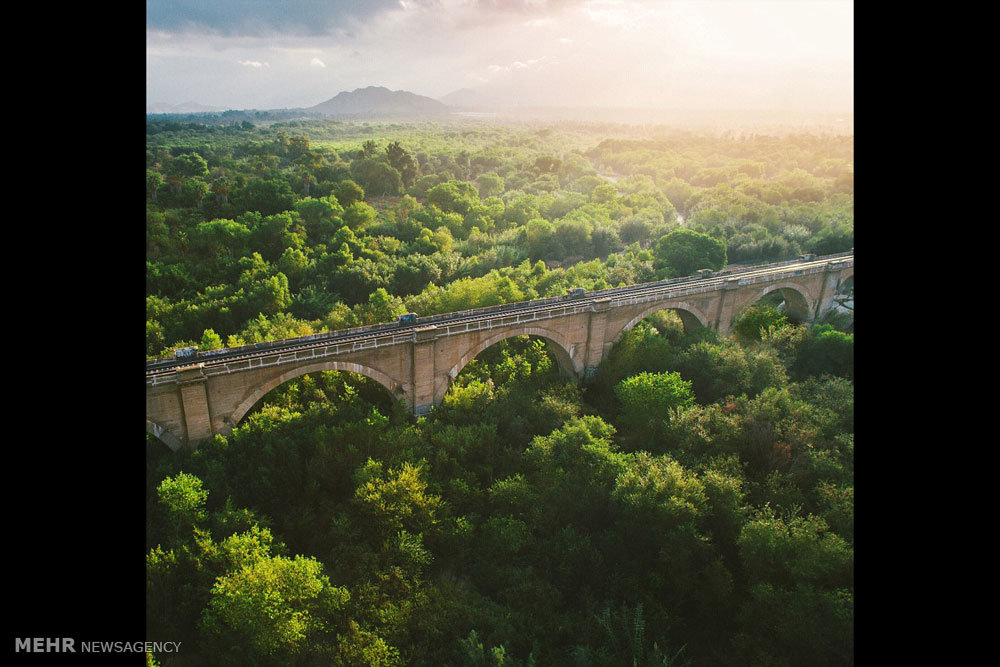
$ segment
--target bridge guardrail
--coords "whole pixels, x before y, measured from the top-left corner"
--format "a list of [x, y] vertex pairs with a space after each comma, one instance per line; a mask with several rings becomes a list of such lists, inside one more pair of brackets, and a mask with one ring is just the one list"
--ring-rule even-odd
[[[291, 341], [301, 341], [305, 342], [344, 338], [383, 330], [391, 333], [396, 326], [393, 322], [376, 324], [271, 341], [215, 350], [209, 350], [198, 353], [201, 359], [279, 348]], [[516, 302], [416, 318], [416, 326], [432, 324], [460, 317], [468, 317], [522, 309], [529, 305], [543, 305], [547, 303], [561, 303], [568, 300], [565, 295], [529, 301]], [[655, 281], [633, 285], [592, 291], [576, 300], [586, 300], [619, 294], [624, 291], [662, 286], [666, 287], [702, 279], [695, 276], [686, 276], [662, 281]], [[742, 266], [736, 270], [723, 269], [715, 275], [733, 276], [763, 268], [802, 263], [798, 258], [779, 262]], [[853, 250], [817, 257], [814, 261], [818, 261], [853, 255]], [[173, 361], [169, 358], [162, 358], [147, 363], [154, 364], [158, 362]]]
[[[436, 338], [530, 321], [544, 320], [591, 310], [596, 299], [629, 290], [654, 288], [654, 291], [625, 298], [612, 298], [610, 306], [628, 305], [719, 290], [718, 277], [730, 279], [738, 275], [768, 267], [802, 264], [798, 259], [784, 262], [759, 265], [728, 274], [721, 274], [709, 279], [689, 277], [589, 292], [585, 297], [569, 300], [563, 296], [527, 302], [521, 302], [419, 318], [416, 325], [425, 325], [450, 319], [515, 311], [506, 316], [457, 323], [440, 328]], [[283, 340], [206, 352], [201, 358], [212, 352], [233, 354], [241, 351], [264, 350], [292, 341], [310, 342], [330, 339], [331, 345], [300, 350], [274, 350], [274, 354], [203, 368], [204, 375], [215, 375], [253, 368], [269, 366], [309, 358], [321, 358], [356, 351], [412, 342], [414, 333], [396, 334], [392, 324], [377, 324]], [[786, 278], [825, 271], [829, 260], [854, 255], [849, 251], [816, 258], [813, 262], [823, 263], [798, 270], [739, 279], [737, 284], [744, 285], [767, 281], [772, 282]], [[387, 329], [387, 335], [372, 338], [339, 342], [335, 340], [349, 335]], [[148, 379], [147, 384], [151, 386], [176, 382], [176, 374], [168, 372]], [[525, 305], [544, 305], [548, 303], [560, 304], [554, 308], [524, 312]], [[674, 288], [692, 280], [700, 283], [679, 291]], [[513, 321], [506, 321], [509, 316], [515, 317]]]

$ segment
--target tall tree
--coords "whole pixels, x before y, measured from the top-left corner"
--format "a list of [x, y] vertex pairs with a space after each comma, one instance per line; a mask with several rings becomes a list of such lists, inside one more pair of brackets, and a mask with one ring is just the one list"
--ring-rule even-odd
[[400, 173], [403, 185], [409, 188], [414, 182], [418, 174], [418, 168], [417, 163], [411, 154], [402, 147], [399, 141], [393, 141], [386, 147], [386, 154], [389, 165], [395, 169]]
[[147, 184], [147, 190], [152, 201], [156, 202], [157, 191], [163, 182], [163, 176], [157, 171], [148, 169], [146, 170]]
[[333, 193], [341, 206], [346, 208], [359, 201], [364, 201], [365, 197], [365, 190], [353, 180], [347, 179], [335, 185]]
[[725, 266], [727, 259], [725, 244], [711, 236], [688, 229], [678, 229], [662, 237], [656, 245], [654, 267], [660, 277], [676, 277], [690, 275], [703, 268], [717, 270]]

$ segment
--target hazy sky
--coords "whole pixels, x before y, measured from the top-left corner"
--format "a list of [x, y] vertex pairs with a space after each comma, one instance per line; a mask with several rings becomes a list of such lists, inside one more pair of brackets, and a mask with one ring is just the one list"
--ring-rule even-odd
[[343, 91], [376, 84], [438, 98], [457, 89], [468, 88], [534, 105], [715, 109], [783, 109], [801, 111], [844, 111], [853, 109], [853, 2], [849, 0], [147, 0], [147, 104], [196, 102], [227, 109], [313, 106]]

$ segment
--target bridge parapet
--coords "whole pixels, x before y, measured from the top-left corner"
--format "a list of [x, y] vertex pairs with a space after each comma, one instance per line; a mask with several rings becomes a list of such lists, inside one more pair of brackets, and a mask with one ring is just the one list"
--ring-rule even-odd
[[[436, 338], [467, 334], [476, 331], [503, 328], [574, 315], [585, 312], [602, 312], [609, 309], [719, 291], [721, 285], [716, 281], [710, 281], [706, 284], [696, 283], [688, 287], [681, 287], [675, 283], [665, 284], [661, 287], [656, 284], [643, 293], [601, 296], [585, 300], [567, 301], [564, 296], [529, 303], [542, 307], [505, 313], [499, 306], [432, 317], [425, 321], [452, 319], [461, 314], [476, 315], [480, 318], [441, 325], [430, 325], [403, 333], [390, 332], [380, 335], [322, 345], [322, 335], [315, 335], [289, 340], [309, 346], [300, 350], [276, 351], [262, 350], [258, 356], [247, 359], [213, 362], [210, 356], [200, 372], [205, 376], [225, 374], [270, 366], [307, 361], [389, 346], [413, 343], [416, 331], [432, 327]], [[726, 276], [722, 289], [777, 282], [791, 278], [823, 272], [835, 272], [854, 265], [853, 256], [829, 261], [824, 264], [763, 275], [739, 276]], [[147, 376], [147, 386], [183, 382], [179, 368], [171, 372]], [[384, 332], [386, 324], [351, 329], [347, 332]], [[241, 351], [245, 348], [232, 348], [231, 352]]]
[[[432, 325], [418, 328], [402, 334], [381, 336], [285, 352], [263, 353], [257, 357], [229, 362], [217, 362], [203, 368], [202, 373], [206, 376], [219, 375], [346, 354], [458, 335], [462, 335], [478, 331], [506, 328], [588, 312], [593, 309], [590, 302], [568, 304], [564, 302], [560, 305], [543, 310], [505, 314], [499, 313], [494, 317], [458, 323], [445, 326]], [[147, 377], [147, 386], [177, 383], [179, 379], [179, 368], [173, 372]], [[303, 343], [308, 343], [309, 339], [303, 339]]]

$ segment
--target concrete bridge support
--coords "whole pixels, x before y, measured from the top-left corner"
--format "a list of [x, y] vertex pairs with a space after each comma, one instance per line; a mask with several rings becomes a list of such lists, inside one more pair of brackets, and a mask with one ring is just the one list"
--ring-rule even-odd
[[435, 399], [438, 394], [443, 395], [447, 390], [448, 377], [440, 377], [436, 360], [436, 327], [428, 327], [416, 330], [412, 347], [410, 375], [413, 389], [411, 393], [412, 399], [408, 404], [414, 410], [414, 414], [419, 415], [427, 414], [436, 403]]

